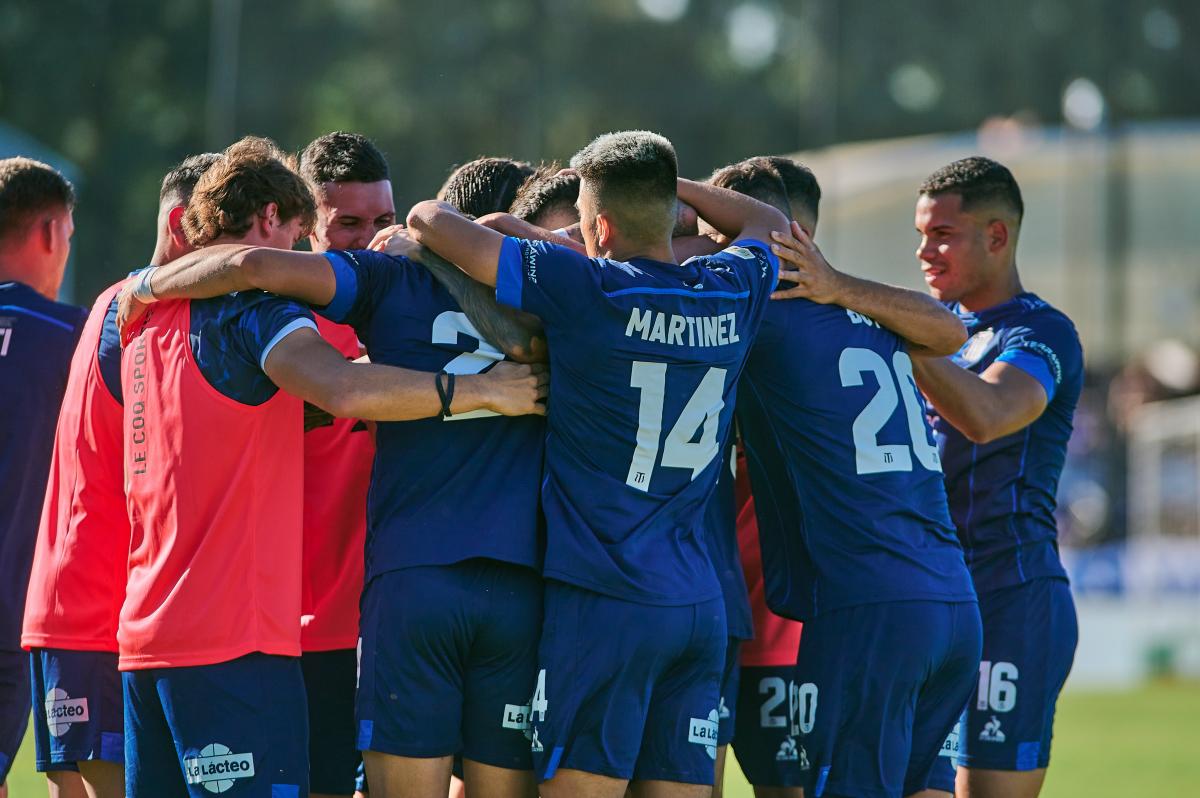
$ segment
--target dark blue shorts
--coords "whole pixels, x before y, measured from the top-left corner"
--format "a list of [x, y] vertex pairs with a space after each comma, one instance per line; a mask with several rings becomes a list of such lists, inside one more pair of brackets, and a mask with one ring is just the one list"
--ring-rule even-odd
[[863, 798], [901, 798], [925, 788], [942, 747], [976, 681], [983, 635], [976, 603], [905, 601], [851, 607], [826, 613], [806, 622], [796, 670], [796, 725], [801, 734], [802, 758], [810, 762], [805, 785], [806, 795], [818, 798], [825, 794]]
[[70, 769], [79, 761], [100, 760], [123, 764], [124, 753], [123, 700], [121, 679], [115, 653], [34, 648], [28, 656], [31, 674], [36, 767], [39, 772]]
[[1072, 666], [1078, 638], [1077, 617], [1068, 582], [1060, 578], [1046, 578], [980, 595], [979, 600], [984, 632], [983, 651], [976, 687], [967, 703], [960, 731], [959, 765], [988, 770], [1023, 771], [1048, 767], [1056, 702]]
[[751, 785], [765, 787], [802, 787], [809, 764], [798, 738], [798, 689], [794, 679], [796, 666], [758, 667], [742, 666], [737, 704], [736, 728], [733, 746], [739, 765]]
[[30, 672], [28, 655], [24, 650], [11, 651], [0, 651], [0, 784], [4, 783], [25, 734], [30, 714]]
[[739, 664], [741, 639], [730, 637], [727, 641], [725, 661], [721, 679], [718, 709], [718, 746], [728, 746], [734, 739], [737, 716], [737, 704], [741, 665]]
[[300, 661], [307, 695], [309, 734], [310, 790], [315, 793], [350, 795], [355, 789], [355, 780], [361, 756], [356, 747], [354, 709], [357, 668], [357, 655], [354, 649], [302, 653]]
[[126, 745], [125, 749], [127, 798], [210, 798], [215, 793], [229, 792], [238, 798], [298, 798], [309, 795], [307, 711], [303, 679], [298, 658], [252, 654], [228, 662], [188, 667], [124, 671]]
[[712, 784], [717, 745], [719, 692], [727, 642], [724, 606], [721, 598], [686, 606], [656, 606], [633, 603], [551, 580], [546, 584], [545, 621], [540, 649], [537, 685], [532, 702], [534, 766], [539, 780], [550, 780], [560, 767], [624, 779]]
[[413, 567], [381, 574], [367, 585], [362, 604], [360, 679], [356, 703], [357, 748], [406, 757], [439, 757], [461, 753], [465, 758], [495, 767], [530, 769], [528, 705], [536, 674], [537, 643], [541, 628], [543, 581], [533, 569], [488, 559], [474, 559], [447, 566]]

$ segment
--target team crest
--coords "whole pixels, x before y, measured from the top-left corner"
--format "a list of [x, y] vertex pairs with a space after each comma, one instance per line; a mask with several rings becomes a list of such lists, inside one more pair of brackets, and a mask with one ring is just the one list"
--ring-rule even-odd
[[954, 359], [964, 366], [971, 366], [978, 362], [982, 357], [995, 337], [995, 331], [990, 328], [974, 334], [964, 345]]

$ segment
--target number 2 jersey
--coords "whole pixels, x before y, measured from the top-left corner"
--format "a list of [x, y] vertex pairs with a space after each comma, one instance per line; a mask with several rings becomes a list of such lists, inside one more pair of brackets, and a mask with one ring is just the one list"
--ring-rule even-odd
[[939, 458], [902, 339], [869, 319], [838, 306], [795, 300], [770, 303], [740, 386], [738, 414], [756, 503], [767, 602], [772, 609], [783, 616], [805, 621], [841, 607], [911, 600], [974, 601], [975, 594], [949, 514]]
[[765, 244], [748, 239], [712, 256], [693, 258], [680, 265], [635, 258], [628, 262], [589, 257], [550, 243], [507, 238], [502, 245], [497, 277], [497, 299], [542, 318], [550, 350], [551, 376], [543, 502], [548, 530], [544, 576], [632, 602], [665, 606], [692, 604], [717, 598], [722, 592], [704, 541], [703, 515], [724, 460], [718, 455], [729, 432], [738, 378], [777, 276], [778, 262]]
[[995, 362], [1005, 362], [1036, 378], [1045, 390], [1048, 404], [1040, 417], [1027, 427], [989, 443], [976, 445], [934, 412], [933, 422], [946, 470], [945, 480], [952, 513], [977, 589], [981, 593], [1044, 577], [1066, 578], [1057, 550], [1056, 495], [1083, 381], [1083, 352], [1075, 329], [1069, 318], [1032, 293], [1023, 293], [999, 305], [974, 313], [951, 306], [963, 321], [970, 337], [952, 361], [978, 374]]
[[[368, 499], [366, 582], [385, 572], [416, 566], [450, 565], [472, 558], [487, 558], [537, 569], [541, 563], [538, 494], [546, 424], [540, 416], [502, 417], [486, 409], [467, 413], [403, 422], [380, 422], [377, 427], [376, 453]], [[480, 373], [505, 357], [481, 336], [451, 296], [423, 265], [366, 250], [325, 253], [336, 277], [336, 293], [329, 305], [317, 311], [333, 321], [353, 326], [373, 363], [430, 372]], [[434, 373], [429, 374], [429, 388], [433, 391]]]

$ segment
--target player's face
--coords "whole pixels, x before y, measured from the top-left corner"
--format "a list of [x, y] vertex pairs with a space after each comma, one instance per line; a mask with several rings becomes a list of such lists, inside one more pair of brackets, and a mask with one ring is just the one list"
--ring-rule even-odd
[[280, 222], [273, 226], [263, 246], [281, 249], [292, 249], [298, 241], [302, 238], [305, 231], [300, 216], [284, 222]]
[[960, 194], [947, 193], [934, 196], [921, 196], [916, 205], [915, 226], [921, 238], [916, 253], [926, 282], [932, 295], [940, 301], [957, 301], [971, 293], [986, 281], [989, 267], [989, 257], [986, 245], [986, 223], [963, 211]]
[[323, 183], [317, 210], [317, 220], [310, 238], [314, 252], [322, 252], [330, 250], [365, 249], [378, 231], [395, 223], [395, 210], [390, 181], [385, 180], [369, 183], [355, 182]]

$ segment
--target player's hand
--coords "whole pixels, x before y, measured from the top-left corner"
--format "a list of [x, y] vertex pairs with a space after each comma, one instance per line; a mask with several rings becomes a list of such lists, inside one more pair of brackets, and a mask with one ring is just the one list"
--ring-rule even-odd
[[498, 363], [483, 376], [487, 378], [488, 407], [498, 413], [509, 416], [530, 415], [545, 415], [549, 384], [549, 370], [544, 364], [520, 364], [503, 361]]
[[122, 346], [126, 344], [126, 332], [145, 312], [149, 306], [135, 298], [133, 293], [134, 281], [130, 281], [122, 288], [117, 297], [117, 311], [116, 322]]
[[419, 253], [420, 245], [411, 236], [404, 224], [395, 224], [380, 230], [373, 238], [368, 248], [391, 256], [413, 258]]
[[797, 222], [793, 221], [788, 232], [772, 232], [771, 250], [780, 258], [779, 283], [794, 283], [794, 286], [777, 290], [771, 295], [772, 299], [804, 298], [819, 304], [837, 304], [843, 285], [844, 276], [831, 266], [806, 232]]

